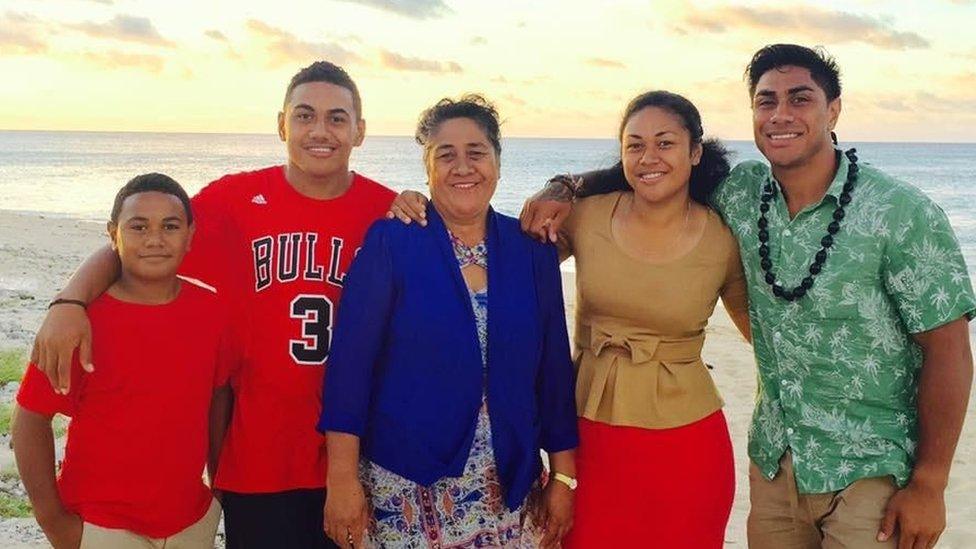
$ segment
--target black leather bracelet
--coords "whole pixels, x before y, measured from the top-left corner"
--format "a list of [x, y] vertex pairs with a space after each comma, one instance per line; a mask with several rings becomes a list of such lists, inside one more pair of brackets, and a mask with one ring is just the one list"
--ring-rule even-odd
[[69, 299], [59, 298], [52, 301], [48, 304], [48, 309], [56, 305], [63, 304], [70, 304], [79, 306], [86, 310], [87, 305], [83, 300]]

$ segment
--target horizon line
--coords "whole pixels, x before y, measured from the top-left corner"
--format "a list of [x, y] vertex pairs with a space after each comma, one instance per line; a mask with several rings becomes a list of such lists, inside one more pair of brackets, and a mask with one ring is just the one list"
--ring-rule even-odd
[[[274, 132], [206, 132], [184, 131], [136, 130], [82, 130], [74, 129], [68, 130], [5, 128], [0, 128], [0, 132], [15, 133], [69, 133], [112, 134], [125, 133], [140, 134], [179, 135], [197, 135], [204, 136], [208, 135], [223, 136], [239, 135], [254, 136], [274, 136]], [[908, 144], [942, 144], [965, 145], [976, 145], [976, 141], [933, 141], [924, 140], [920, 141], [900, 140], [855, 139], [846, 142], [853, 143], [885, 143]], [[537, 135], [513, 135], [501, 139], [538, 139], [561, 140], [609, 140], [616, 141], [615, 137], [583, 137], [579, 136], [569, 137], [560, 137]], [[371, 137], [386, 138], [413, 138], [413, 135], [405, 134], [367, 134], [366, 139]], [[717, 138], [723, 141], [736, 142], [753, 142], [753, 138]]]

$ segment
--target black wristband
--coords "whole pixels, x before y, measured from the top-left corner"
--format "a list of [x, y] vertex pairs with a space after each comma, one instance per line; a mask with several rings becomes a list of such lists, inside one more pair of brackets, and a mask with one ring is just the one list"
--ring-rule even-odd
[[63, 304], [70, 304], [79, 306], [86, 310], [87, 305], [83, 300], [58, 298], [52, 301], [48, 305], [48, 309], [56, 305]]

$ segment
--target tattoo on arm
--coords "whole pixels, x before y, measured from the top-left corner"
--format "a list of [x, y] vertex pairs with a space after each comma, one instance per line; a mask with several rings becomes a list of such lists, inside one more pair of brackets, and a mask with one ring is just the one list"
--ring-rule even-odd
[[574, 184], [571, 176], [565, 175], [557, 175], [548, 181], [546, 185], [538, 196], [538, 200], [548, 200], [562, 202], [571, 202], [575, 195], [574, 191], [569, 186]]

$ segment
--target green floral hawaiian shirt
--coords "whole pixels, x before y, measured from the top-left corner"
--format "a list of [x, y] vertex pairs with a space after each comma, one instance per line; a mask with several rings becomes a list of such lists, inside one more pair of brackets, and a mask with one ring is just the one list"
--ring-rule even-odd
[[[714, 195], [713, 201], [738, 239], [748, 282], [752, 331], [759, 376], [759, 392], [750, 430], [749, 455], [765, 476], [773, 479], [784, 451], [791, 449], [798, 487], [801, 493], [819, 493], [840, 490], [857, 479], [892, 474], [901, 486], [908, 482], [917, 441], [916, 391], [922, 353], [910, 334], [931, 330], [965, 315], [973, 317], [976, 301], [961, 251], [944, 211], [917, 188], [893, 178], [863, 163], [832, 250], [808, 295], [791, 303], [773, 296], [760, 267], [758, 227], [761, 188], [772, 177], [767, 165], [752, 160], [738, 165]], [[792, 289], [805, 277], [838, 202], [848, 171], [848, 159], [842, 154], [840, 166], [824, 198], [790, 218], [781, 192], [777, 192], [768, 214], [770, 256], [779, 284]]]

